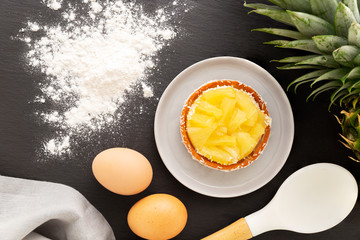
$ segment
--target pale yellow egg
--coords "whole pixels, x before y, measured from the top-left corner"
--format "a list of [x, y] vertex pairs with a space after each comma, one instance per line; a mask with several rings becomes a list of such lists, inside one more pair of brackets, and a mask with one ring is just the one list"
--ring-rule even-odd
[[103, 151], [96, 156], [92, 164], [92, 170], [95, 177], [99, 183], [107, 189], [115, 193], [123, 195], [131, 195], [139, 193], [145, 190], [151, 183], [153, 175], [153, 171], [150, 162], [140, 153], [134, 150], [126, 148], [112, 148]]
[[145, 239], [152, 240], [165, 240], [170, 239], [178, 235], [185, 227], [188, 217], [186, 208], [182, 202], [177, 198], [168, 194], [153, 194], [142, 199], [133, 205], [128, 214], [128, 225], [135, 234]]

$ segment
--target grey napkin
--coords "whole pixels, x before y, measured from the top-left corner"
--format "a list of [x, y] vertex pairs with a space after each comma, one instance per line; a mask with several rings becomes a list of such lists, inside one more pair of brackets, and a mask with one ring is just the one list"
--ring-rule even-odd
[[0, 176], [0, 240], [67, 240], [114, 240], [115, 238], [112, 230], [110, 226], [104, 218], [79, 192], [72, 188], [61, 184], [13, 178]]

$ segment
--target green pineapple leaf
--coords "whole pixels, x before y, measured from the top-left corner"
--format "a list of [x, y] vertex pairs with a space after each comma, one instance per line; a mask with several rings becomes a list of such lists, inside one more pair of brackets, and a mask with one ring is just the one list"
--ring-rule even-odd
[[309, 0], [300, 0], [302, 1], [296, 0], [283, 0], [286, 6], [286, 9], [296, 11], [302, 12], [311, 13], [311, 8]]
[[354, 67], [353, 59], [360, 53], [360, 49], [358, 47], [350, 45], [345, 45], [333, 51], [333, 56], [336, 61], [342, 65], [346, 67]]
[[357, 54], [353, 60], [354, 65], [359, 66], [360, 66], [360, 53], [358, 54]]
[[341, 66], [334, 60], [334, 59], [332, 55], [321, 55], [308, 59], [304, 60], [300, 62], [296, 63], [296, 65], [316, 65], [323, 66], [329, 68], [337, 68]]
[[360, 88], [360, 82], [356, 80], [354, 81], [353, 81], [351, 86], [348, 88], [348, 92], [350, 93], [354, 91], [354, 89], [360, 89], [359, 86]]
[[291, 19], [286, 11], [281, 10], [265, 9], [254, 9], [249, 13], [254, 12], [258, 14], [266, 16], [276, 21], [281, 22], [288, 25], [293, 26], [295, 26], [294, 25], [291, 20]]
[[344, 37], [348, 37], [348, 32], [349, 28], [353, 22], [356, 22], [355, 16], [354, 15], [350, 8], [349, 8], [346, 6], [341, 2], [339, 2], [335, 15], [334, 21], [335, 25], [336, 34]]
[[294, 86], [294, 92], [296, 93], [297, 92], [297, 88], [301, 85], [305, 83], [307, 83], [313, 81], [313, 79], [309, 79], [298, 83]]
[[311, 37], [317, 35], [333, 35], [335, 34], [335, 30], [332, 24], [321, 18], [307, 13], [290, 11], [288, 10], [287, 12], [298, 31], [303, 34]]
[[289, 63], [296, 63], [304, 61], [308, 59], [309, 59], [319, 56], [317, 55], [307, 55], [303, 56], [299, 56], [287, 57], [283, 59], [277, 60], [272, 60], [272, 62]]
[[317, 36], [312, 37], [312, 38], [318, 50], [325, 53], [331, 53], [338, 48], [344, 45], [347, 45], [348, 43], [346, 38], [341, 37], [334, 35], [319, 35]]
[[351, 100], [353, 109], [356, 109], [357, 103], [359, 102], [359, 98], [355, 98], [353, 99], [354, 100], [348, 99]]
[[301, 82], [306, 81], [310, 79], [312, 82], [313, 80], [329, 71], [327, 70], [318, 70], [311, 72], [304, 75], [298, 78], [293, 81], [288, 85], [287, 90], [288, 91], [291, 86], [295, 84], [297, 84]]
[[264, 4], [258, 3], [249, 4], [245, 2], [244, 5], [246, 7], [254, 9], [264, 9], [279, 10], [283, 10], [283, 9], [277, 6]]
[[338, 6], [338, 0], [310, 0], [310, 4], [313, 15], [314, 14], [326, 20], [332, 24], [334, 23], [334, 18], [337, 6]]
[[287, 43], [277, 47], [284, 48], [297, 49], [306, 51], [318, 54], [322, 54], [322, 52], [318, 50], [318, 49], [315, 44], [311, 39], [306, 39], [302, 40], [294, 40]]
[[268, 1], [273, 3], [284, 9], [287, 9], [287, 5], [284, 0], [268, 0]]
[[286, 65], [279, 67], [276, 68], [283, 70], [287, 70], [302, 69], [324, 69], [324, 67], [316, 65], [301, 65], [291, 64], [287, 64]]
[[342, 90], [338, 92], [337, 90], [335, 93], [332, 94], [332, 95], [330, 99], [331, 99], [330, 103], [328, 107], [328, 111], [330, 111], [331, 107], [336, 104], [336, 101], [346, 95], [348, 94], [346, 93], [348, 93], [346, 89], [342, 89]]
[[346, 6], [350, 9], [351, 9], [357, 22], [359, 22], [360, 20], [360, 16], [359, 11], [358, 4], [357, 0], [345, 0], [343, 1]]
[[360, 66], [356, 66], [358, 67], [353, 68], [349, 73], [347, 78], [350, 79], [355, 79], [360, 78]]
[[350, 27], [348, 31], [348, 40], [349, 44], [354, 45], [360, 47], [360, 24], [353, 22]]
[[352, 97], [357, 96], [360, 94], [360, 89], [356, 89], [354, 90], [353, 90], [346, 95], [344, 96], [339, 100], [340, 106], [342, 106], [343, 102], [346, 101]]
[[337, 89], [343, 85], [341, 81], [332, 81], [325, 84], [324, 84], [313, 91], [310, 94], [307, 98], [307, 102], [312, 96], [313, 98], [313, 100], [320, 94], [326, 91], [328, 91], [332, 89]]
[[273, 41], [264, 42], [264, 44], [272, 45], [281, 46], [286, 44], [290, 42], [291, 41], [285, 40], [271, 40]]
[[267, 33], [280, 36], [286, 37], [299, 40], [300, 39], [307, 39], [308, 37], [300, 33], [301, 32], [286, 29], [270, 28], [257, 28], [259, 29], [254, 29], [251, 31], [258, 31]]
[[349, 92], [348, 93], [348, 88], [351, 87], [352, 83], [350, 82], [345, 82], [342, 86], [335, 91], [334, 92], [331, 96], [330, 98], [330, 102], [329, 109], [330, 111], [330, 107], [336, 102], [336, 100], [348, 94]]
[[340, 69], [335, 69], [327, 72], [323, 74], [316, 79], [314, 81], [311, 85], [311, 87], [316, 84], [322, 81], [331, 80], [340, 80], [344, 78], [348, 74], [350, 70], [347, 68], [338, 68]]

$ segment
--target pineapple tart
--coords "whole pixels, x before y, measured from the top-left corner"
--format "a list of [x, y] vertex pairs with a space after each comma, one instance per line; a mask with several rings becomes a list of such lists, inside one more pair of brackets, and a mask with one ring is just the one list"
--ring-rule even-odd
[[194, 159], [209, 167], [221, 170], [228, 171], [246, 167], [256, 160], [266, 146], [270, 133], [270, 126], [271, 120], [265, 102], [261, 99], [260, 95], [247, 85], [233, 80], [215, 80], [207, 83], [203, 85], [192, 94], [187, 100], [182, 110], [180, 127], [182, 139], [184, 144]]

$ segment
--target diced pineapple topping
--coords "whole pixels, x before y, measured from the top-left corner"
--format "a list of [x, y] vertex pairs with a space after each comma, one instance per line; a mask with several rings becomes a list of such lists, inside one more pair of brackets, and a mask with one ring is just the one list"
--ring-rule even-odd
[[198, 153], [213, 161], [217, 162], [223, 165], [227, 165], [235, 163], [251, 154], [264, 133], [266, 128], [269, 124], [269, 117], [260, 109], [252, 96], [244, 91], [236, 89], [229, 86], [210, 89], [202, 93], [195, 101], [190, 108], [186, 123], [188, 135], [193, 146]]

